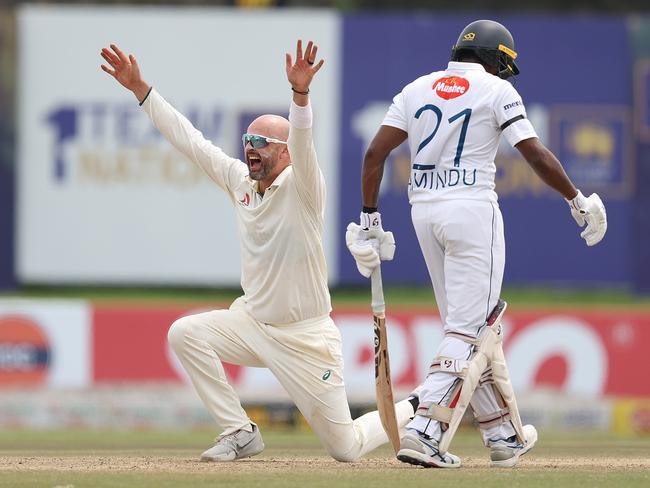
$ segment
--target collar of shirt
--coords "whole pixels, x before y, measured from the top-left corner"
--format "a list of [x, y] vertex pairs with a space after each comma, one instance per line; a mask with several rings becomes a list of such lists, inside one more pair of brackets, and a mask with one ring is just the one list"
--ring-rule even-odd
[[447, 70], [458, 71], [465, 71], [472, 70], [481, 71], [485, 72], [485, 68], [481, 64], [477, 63], [467, 62], [463, 62], [449, 61]]

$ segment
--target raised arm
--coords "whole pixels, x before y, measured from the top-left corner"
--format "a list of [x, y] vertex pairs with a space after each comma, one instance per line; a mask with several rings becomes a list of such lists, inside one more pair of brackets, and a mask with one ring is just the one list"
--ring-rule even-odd
[[302, 40], [297, 41], [295, 64], [291, 55], [287, 52], [285, 61], [287, 78], [291, 86], [293, 97], [289, 115], [290, 127], [288, 142], [288, 147], [298, 192], [302, 199], [318, 214], [322, 214], [325, 202], [325, 189], [324, 178], [319, 167], [313, 142], [312, 125], [313, 120], [309, 96], [310, 85], [315, 74], [320, 70], [324, 63], [323, 59], [316, 63], [317, 46], [313, 42], [309, 41], [304, 52], [302, 48]]
[[309, 103], [309, 99], [308, 95], [311, 82], [314, 76], [321, 68], [326, 60], [322, 59], [315, 65], [315, 61], [318, 48], [312, 41], [309, 41], [304, 53], [302, 49], [302, 41], [298, 39], [296, 50], [296, 59], [294, 64], [290, 53], [286, 53], [285, 58], [285, 63], [287, 78], [292, 87], [293, 95], [293, 101], [297, 106], [306, 107]]
[[111, 44], [109, 49], [104, 47], [101, 52], [101, 57], [111, 66], [101, 65], [101, 69], [111, 76], [134, 94], [149, 116], [156, 127], [171, 144], [189, 159], [200, 167], [221, 187], [228, 192], [247, 174], [246, 166], [237, 159], [229, 157], [219, 148], [203, 137], [202, 133], [193, 126], [188, 119], [175, 109], [143, 79], [135, 56], [125, 54], [116, 44]]

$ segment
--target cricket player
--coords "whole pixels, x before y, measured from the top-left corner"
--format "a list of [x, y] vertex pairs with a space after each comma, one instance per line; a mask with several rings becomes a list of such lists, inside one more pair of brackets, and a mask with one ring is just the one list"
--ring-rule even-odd
[[[466, 363], [474, 357], [481, 330], [499, 300], [505, 261], [503, 222], [495, 191], [495, 156], [501, 136], [518, 150], [540, 178], [564, 197], [578, 226], [587, 226], [581, 235], [589, 246], [597, 244], [604, 236], [607, 226], [605, 209], [598, 195], [585, 196], [572, 184], [559, 161], [541, 142], [527, 117], [521, 97], [506, 79], [519, 73], [513, 38], [504, 25], [488, 20], [478, 20], [465, 27], [454, 46], [447, 69], [422, 76], [406, 86], [395, 98], [365, 155], [362, 176], [363, 208], [359, 224], [349, 224], [346, 240], [362, 274], [368, 276], [384, 257], [384, 233], [378, 208], [378, 193], [386, 158], [390, 152], [408, 138], [412, 167], [408, 189], [413, 224], [432, 282], [445, 333], [420, 393], [420, 407], [402, 439], [398, 459], [416, 465], [454, 468], [460, 466], [460, 458], [437, 448], [447, 426], [439, 412], [453, 407], [454, 395], [462, 376], [449, 365]], [[523, 426], [521, 436], [516, 436], [511, 417], [513, 406], [504, 405], [496, 391], [489, 366], [474, 391], [471, 402], [485, 445], [489, 448], [492, 466], [511, 467], [536, 443], [537, 433], [532, 425]]]
[[[303, 54], [302, 42], [298, 40], [295, 61], [286, 53], [286, 72], [293, 96], [288, 119], [275, 115], [264, 115], [254, 120], [242, 138], [245, 151], [245, 163], [229, 156], [211, 143], [142, 78], [135, 56], [126, 55], [115, 45], [102, 49], [101, 55], [108, 65], [101, 68], [134, 94], [154, 124], [171, 144], [202, 169], [230, 198], [236, 213], [241, 249], [243, 295], [226, 310], [217, 310], [181, 318], [171, 326], [167, 339], [186, 370], [198, 394], [222, 432], [215, 444], [201, 455], [202, 461], [230, 461], [255, 455], [265, 448], [257, 425], [247, 416], [225, 374], [222, 361], [244, 366], [270, 368], [318, 436], [330, 455], [339, 461], [350, 462], [388, 441], [376, 411], [352, 421], [344, 387], [341, 337], [330, 316], [331, 306], [322, 241], [325, 201], [325, 182], [319, 167], [312, 138], [312, 111], [308, 95], [313, 76], [323, 67], [324, 59], [316, 63], [317, 47], [310, 40]], [[417, 396], [412, 396], [396, 405], [397, 421], [403, 428], [417, 408]]]

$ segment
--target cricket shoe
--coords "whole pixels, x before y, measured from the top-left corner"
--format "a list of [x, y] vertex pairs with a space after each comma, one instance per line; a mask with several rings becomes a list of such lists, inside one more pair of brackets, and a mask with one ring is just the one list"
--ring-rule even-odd
[[413, 429], [407, 429], [407, 433], [402, 437], [399, 451], [397, 455], [397, 459], [406, 463], [423, 466], [427, 468], [458, 468], [462, 465], [460, 458], [450, 453], [441, 453], [438, 449], [438, 442], [428, 436]]
[[206, 462], [225, 462], [253, 456], [262, 452], [265, 447], [257, 425], [252, 425], [253, 431], [251, 432], [241, 429], [229, 434], [218, 437], [214, 446], [202, 453], [201, 457], [201, 461]]
[[488, 442], [490, 450], [491, 467], [497, 467], [508, 468], [513, 467], [517, 464], [519, 457], [525, 454], [533, 448], [538, 438], [537, 431], [533, 425], [524, 425], [523, 430], [525, 441], [523, 444], [518, 441], [516, 435], [506, 439], [490, 440]]

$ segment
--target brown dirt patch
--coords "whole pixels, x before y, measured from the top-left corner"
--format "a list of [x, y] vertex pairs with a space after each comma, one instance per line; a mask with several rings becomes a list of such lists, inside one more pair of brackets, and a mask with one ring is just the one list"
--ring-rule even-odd
[[[0, 471], [26, 472], [33, 471], [119, 472], [164, 472], [177, 473], [226, 472], [233, 474], [240, 472], [281, 472], [346, 471], [350, 472], [383, 470], [418, 469], [391, 458], [379, 458], [365, 459], [355, 463], [339, 463], [327, 457], [261, 457], [237, 461], [232, 463], [203, 463], [193, 458], [164, 456], [116, 455], [77, 455], [73, 456], [0, 456]], [[522, 459], [517, 470], [594, 471], [625, 470], [637, 471], [650, 470], [650, 458], [616, 458], [574, 457], [549, 458], [532, 456]], [[463, 463], [466, 469], [489, 469], [488, 461], [484, 458], [465, 457]]]

